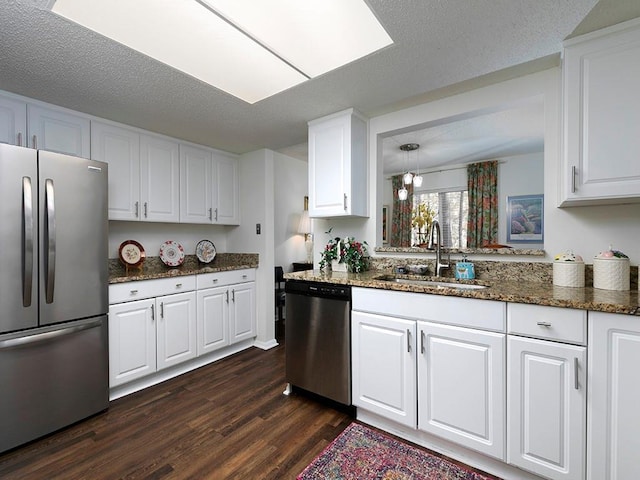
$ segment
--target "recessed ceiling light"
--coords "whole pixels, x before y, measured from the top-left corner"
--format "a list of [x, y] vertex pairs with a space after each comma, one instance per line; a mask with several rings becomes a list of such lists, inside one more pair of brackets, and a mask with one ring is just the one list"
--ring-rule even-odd
[[53, 12], [214, 86], [249, 103], [254, 103], [372, 53], [394, 43], [363, 0], [134, 0], [56, 0], [50, 8]]

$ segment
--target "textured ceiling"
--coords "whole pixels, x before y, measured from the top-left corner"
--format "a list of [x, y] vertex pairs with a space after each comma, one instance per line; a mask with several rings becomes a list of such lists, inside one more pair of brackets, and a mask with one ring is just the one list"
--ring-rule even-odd
[[[55, 15], [43, 8], [48, 0], [1, 0], [0, 5], [0, 89], [20, 94], [97, 116], [241, 154], [261, 148], [280, 149], [305, 142], [307, 134], [306, 121], [353, 106], [368, 116], [382, 113], [433, 91], [555, 54], [560, 51], [562, 40], [570, 35], [595, 5], [597, 0], [426, 0], [367, 0], [370, 6], [395, 42], [392, 46], [358, 61], [252, 105], [247, 104], [210, 86]], [[608, 21], [619, 21], [621, 17], [638, 16], [635, 0], [605, 0], [615, 5], [622, 4], [628, 7], [617, 17], [605, 8]], [[600, 27], [603, 20], [591, 18], [591, 23]], [[207, 61], [207, 51], [201, 51], [202, 61]]]

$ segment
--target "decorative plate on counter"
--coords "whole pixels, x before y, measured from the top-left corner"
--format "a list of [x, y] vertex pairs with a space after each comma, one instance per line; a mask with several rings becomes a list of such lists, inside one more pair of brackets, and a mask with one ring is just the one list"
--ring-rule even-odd
[[145, 250], [141, 244], [134, 240], [126, 240], [119, 245], [119, 260], [127, 266], [138, 267], [145, 261]]
[[175, 267], [179, 266], [183, 263], [185, 256], [183, 247], [179, 243], [170, 240], [163, 243], [160, 248], [159, 254], [160, 258], [164, 264], [170, 267]]
[[196, 246], [195, 252], [197, 257], [200, 262], [205, 263], [209, 263], [215, 259], [216, 253], [216, 249], [213, 243], [209, 240], [201, 240]]

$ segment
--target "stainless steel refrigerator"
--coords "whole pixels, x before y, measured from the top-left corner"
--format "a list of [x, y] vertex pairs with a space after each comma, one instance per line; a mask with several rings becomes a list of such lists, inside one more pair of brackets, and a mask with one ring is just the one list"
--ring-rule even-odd
[[14, 447], [54, 431], [105, 409], [108, 405], [108, 229], [107, 206], [107, 163], [8, 145], [0, 145], [0, 452]]

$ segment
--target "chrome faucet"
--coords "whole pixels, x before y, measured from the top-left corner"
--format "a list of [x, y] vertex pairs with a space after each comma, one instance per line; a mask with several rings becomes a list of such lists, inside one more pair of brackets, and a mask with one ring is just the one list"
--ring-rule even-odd
[[[442, 250], [441, 252], [442, 246], [441, 229], [438, 221], [434, 220], [431, 226], [428, 244], [427, 249], [436, 251], [435, 270], [436, 276], [441, 276], [442, 269], [449, 268], [450, 264], [448, 263], [442, 263]], [[450, 263], [450, 255], [448, 261]]]

